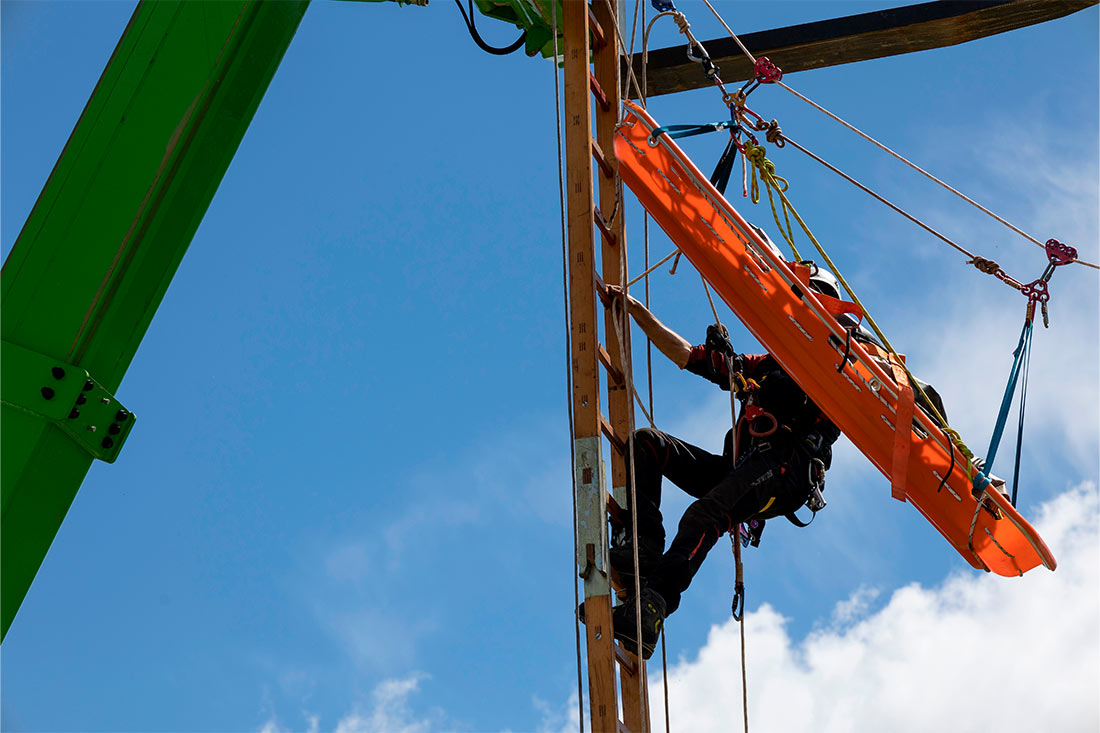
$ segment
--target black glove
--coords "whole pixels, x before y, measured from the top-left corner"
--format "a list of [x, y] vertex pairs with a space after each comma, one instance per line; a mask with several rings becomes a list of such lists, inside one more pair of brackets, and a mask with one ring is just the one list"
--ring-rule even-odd
[[705, 346], [709, 350], [719, 353], [731, 358], [735, 357], [735, 353], [729, 338], [728, 331], [724, 325], [718, 324], [712, 324], [707, 327]]

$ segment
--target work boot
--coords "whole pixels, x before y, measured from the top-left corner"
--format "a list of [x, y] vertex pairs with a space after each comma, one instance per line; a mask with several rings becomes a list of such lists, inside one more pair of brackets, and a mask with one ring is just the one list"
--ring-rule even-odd
[[[609, 551], [609, 562], [611, 569], [617, 573], [626, 590], [632, 593], [634, 584], [634, 545], [628, 541], [612, 547]], [[638, 545], [638, 556], [642, 579], [650, 575], [663, 554], [661, 547], [658, 543], [642, 539]]]
[[[666, 603], [662, 596], [652, 588], [643, 588], [640, 595], [641, 618], [641, 656], [648, 661], [659, 639], [665, 617]], [[635, 612], [636, 602], [630, 601], [613, 608], [612, 619], [615, 639], [619, 641], [628, 652], [638, 654], [638, 644], [636, 639], [637, 627]]]

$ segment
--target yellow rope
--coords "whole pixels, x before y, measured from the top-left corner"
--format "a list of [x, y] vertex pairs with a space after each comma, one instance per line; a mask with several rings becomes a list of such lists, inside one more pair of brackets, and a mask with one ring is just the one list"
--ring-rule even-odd
[[757, 171], [765, 185], [777, 225], [782, 229], [772, 194], [773, 187], [781, 203], [788, 230], [782, 232], [798, 261], [803, 259], [794, 246], [789, 220], [793, 216], [854, 303], [860, 307], [868, 323], [891, 355], [904, 370], [911, 384], [923, 398], [925, 404], [944, 428], [944, 432], [968, 459], [973, 459], [973, 454], [963, 442], [958, 432], [950, 428], [948, 422], [931, 401], [899, 355], [844, 277], [792, 204], [786, 194], [789, 184], [785, 179], [776, 175], [774, 163], [766, 158], [763, 146], [746, 146], [745, 156], [753, 165], [753, 202], [758, 203]]
[[[777, 79], [776, 84], [882, 150], [975, 207], [1039, 247], [1046, 247], [1043, 243], [1005, 219], [922, 168], [823, 107], [781, 81]], [[703, 1], [751, 63], [755, 65], [756, 59], [730, 27], [709, 0]], [[1090, 268], [1100, 270], [1099, 265], [1076, 258], [1073, 262]], [[769, 132], [768, 141], [774, 143]]]
[[785, 224], [780, 222], [772, 192], [773, 187], [781, 197], [790, 184], [783, 178], [776, 175], [774, 163], [766, 158], [766, 151], [765, 147], [747, 144], [743, 156], [753, 164], [750, 188], [750, 197], [754, 204], [759, 203], [758, 170], [760, 177], [764, 182], [774, 218], [785, 240], [798, 260], [802, 259], [794, 243], [793, 232], [788, 213], [788, 207], [784, 204], [783, 211]]

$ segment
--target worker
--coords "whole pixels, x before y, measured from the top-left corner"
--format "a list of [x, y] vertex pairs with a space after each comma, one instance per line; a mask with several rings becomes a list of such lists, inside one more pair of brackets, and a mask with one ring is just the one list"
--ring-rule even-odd
[[[738, 423], [736, 463], [733, 454], [733, 431], [727, 432], [723, 454], [718, 456], [651, 427], [632, 434], [633, 482], [638, 507], [626, 507], [636, 515], [639, 565], [641, 572], [641, 655], [647, 659], [652, 654], [666, 618], [678, 608], [682, 596], [707, 555], [722, 535], [738, 528], [740, 523], [790, 515], [808, 502], [813, 510], [825, 505], [820, 495], [831, 459], [831, 446], [841, 434], [770, 354], [735, 355], [723, 326], [710, 325], [705, 343], [695, 347], [656, 318], [644, 305], [615, 286], [606, 286], [606, 293], [618, 304], [626, 297], [629, 313], [658, 350], [678, 366], [730, 390], [731, 363], [747, 382], [735, 386], [742, 401], [742, 418]], [[696, 499], [685, 511], [671, 544], [665, 550], [665, 533], [660, 510], [662, 476]], [[635, 551], [628, 532], [620, 532], [613, 538], [609, 562], [623, 580], [632, 582]], [[635, 603], [631, 599], [613, 610], [614, 635], [631, 651], [637, 653]], [[822, 290], [829, 285], [823, 271], [811, 278], [811, 287]]]

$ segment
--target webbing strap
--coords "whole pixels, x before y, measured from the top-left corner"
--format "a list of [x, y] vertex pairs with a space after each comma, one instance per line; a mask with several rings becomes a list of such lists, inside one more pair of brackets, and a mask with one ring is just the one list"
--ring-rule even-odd
[[906, 500], [907, 471], [911, 446], [912, 423], [915, 403], [914, 392], [903, 367], [892, 358], [890, 363], [894, 378], [898, 386], [899, 390], [894, 429], [895, 435], [891, 474], [891, 491], [893, 498], [903, 502]]
[[679, 139], [722, 130], [730, 127], [732, 121], [727, 120], [704, 124], [689, 124], [667, 125], [659, 127], [653, 130], [649, 137], [652, 146], [656, 140], [661, 134], [667, 134], [670, 139]]
[[[651, 144], [655, 144], [656, 138], [665, 133], [671, 139], [679, 139], [724, 130], [734, 125], [733, 120], [701, 124], [685, 124], [661, 126], [653, 130], [649, 138]], [[724, 195], [730, 177], [738, 148], [736, 139], [731, 136], [709, 180]]]
[[733, 167], [738, 149], [736, 139], [731, 135], [726, 147], [715, 168], [710, 178], [711, 183], [724, 196]]
[[1026, 357], [1030, 350], [1034, 321], [1029, 317], [1025, 321], [1021, 334], [1019, 343], [1014, 353], [1014, 359], [1005, 393], [1003, 397], [997, 420], [983, 467], [974, 477], [974, 488], [978, 490], [987, 488], [990, 483], [989, 478], [998, 447], [1001, 440], [1016, 387]]

